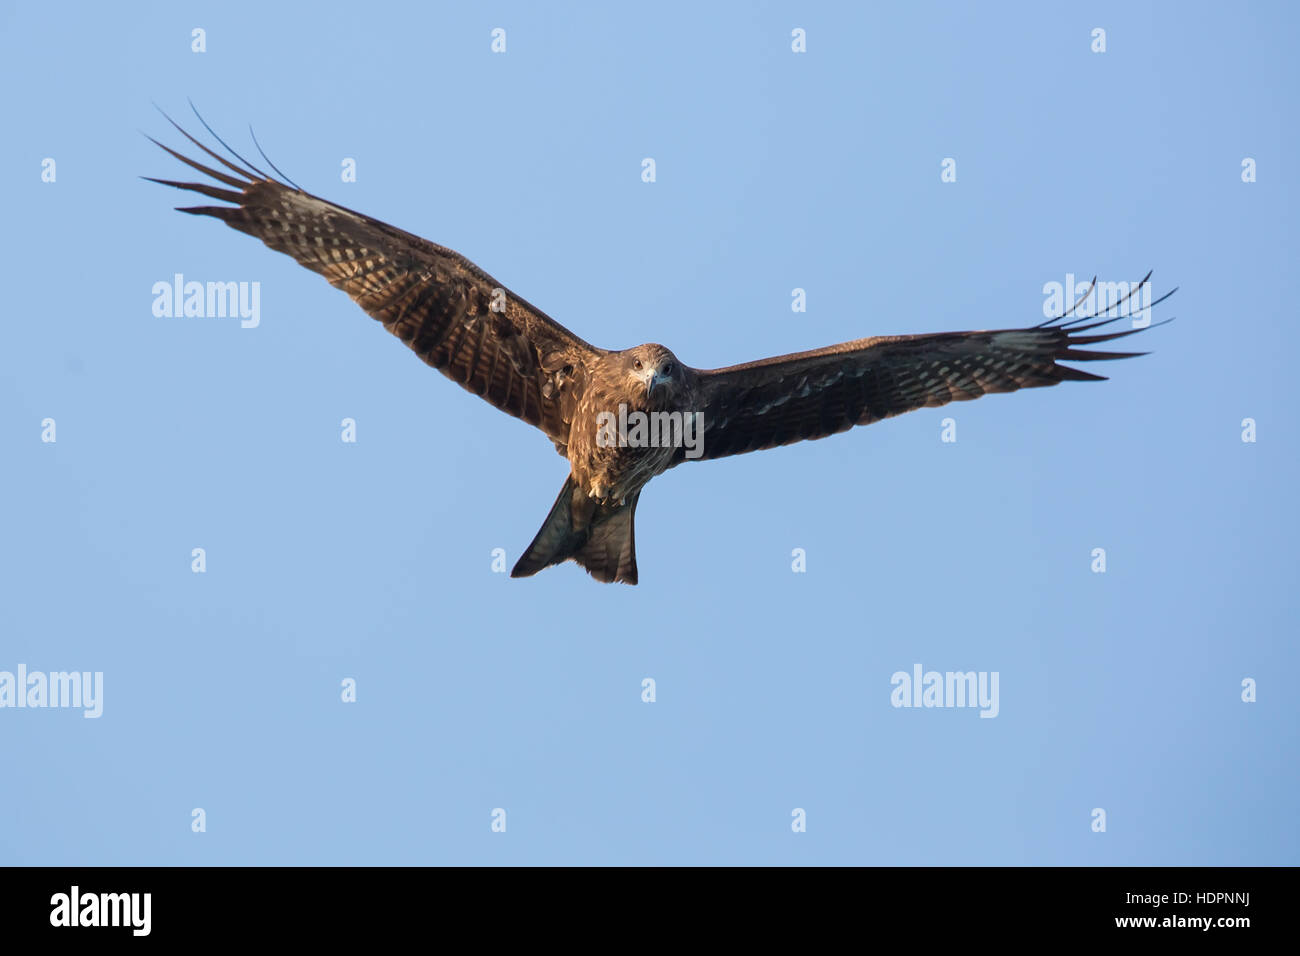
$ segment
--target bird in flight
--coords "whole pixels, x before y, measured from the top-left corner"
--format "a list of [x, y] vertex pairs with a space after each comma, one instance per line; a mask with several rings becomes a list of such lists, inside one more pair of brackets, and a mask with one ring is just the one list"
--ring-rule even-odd
[[599, 581], [638, 583], [633, 519], [641, 491], [653, 477], [684, 462], [714, 459], [824, 437], [917, 409], [1067, 381], [1100, 381], [1105, 377], [1058, 363], [1116, 359], [1145, 354], [1081, 349], [1143, 330], [1093, 332], [1126, 316], [1110, 314], [1147, 285], [1150, 273], [1107, 309], [1071, 319], [1093, 286], [1060, 316], [1027, 328], [873, 337], [718, 369], [693, 369], [658, 343], [612, 351], [589, 344], [452, 250], [323, 199], [263, 172], [217, 139], [233, 160], [209, 148], [168, 118], [180, 133], [221, 167], [215, 169], [149, 138], [177, 159], [210, 178], [210, 183], [144, 178], [207, 196], [224, 204], [178, 207], [179, 211], [214, 217], [296, 260], [342, 290], [431, 367], [501, 410], [539, 428], [568, 462], [570, 471], [542, 527], [511, 572], [518, 578], [573, 559]]

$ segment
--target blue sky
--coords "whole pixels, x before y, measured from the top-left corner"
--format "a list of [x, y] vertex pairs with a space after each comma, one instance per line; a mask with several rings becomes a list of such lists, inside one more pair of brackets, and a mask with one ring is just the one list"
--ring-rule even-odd
[[[0, 20], [7, 144], [0, 156], [8, 287], [0, 362], [0, 670], [103, 672], [103, 711], [0, 708], [0, 862], [22, 864], [1297, 864], [1297, 442], [1291, 364], [1300, 342], [1295, 305], [1297, 14], [1290, 4], [905, 5], [823, 4], [319, 4], [308, 17], [271, 4], [132, 5], [5, 5]], [[826, 440], [673, 470], [644, 492], [638, 512], [639, 587], [598, 585], [572, 563], [523, 581], [491, 572], [494, 547], [512, 564], [538, 528], [567, 472], [547, 439], [437, 376], [329, 284], [243, 234], [171, 211], [185, 197], [137, 178], [184, 172], [138, 133], [181, 144], [151, 102], [193, 127], [186, 98], [242, 153], [250, 122], [275, 163], [308, 190], [456, 249], [584, 338], [609, 348], [661, 341], [694, 367], [714, 367], [875, 334], [1025, 326], [1043, 320], [1044, 285], [1067, 277], [1152, 278], [1176, 323], [1129, 339], [1154, 354], [1105, 367], [1108, 383], [1072, 384], [925, 410]], [[259, 282], [261, 322], [154, 317], [152, 287], [179, 272], [190, 279]], [[891, 676], [915, 667], [999, 674], [997, 718], [966, 708], [893, 708]], [[341, 419], [357, 421], [357, 442], [341, 442]], [[792, 29], [806, 30], [807, 53], [791, 52]]]

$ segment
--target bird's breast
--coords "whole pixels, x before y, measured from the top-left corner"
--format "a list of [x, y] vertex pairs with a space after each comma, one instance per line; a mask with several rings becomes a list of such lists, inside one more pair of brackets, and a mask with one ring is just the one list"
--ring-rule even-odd
[[573, 478], [587, 495], [596, 499], [620, 501], [640, 490], [650, 479], [668, 468], [682, 440], [683, 413], [663, 408], [646, 407], [622, 395], [614, 394], [584, 398], [573, 421], [568, 448]]

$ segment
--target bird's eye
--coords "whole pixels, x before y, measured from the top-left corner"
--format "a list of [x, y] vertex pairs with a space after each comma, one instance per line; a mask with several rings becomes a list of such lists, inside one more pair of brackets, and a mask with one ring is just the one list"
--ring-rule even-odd
[[669, 362], [664, 365], [663, 370], [664, 374], [671, 375], [674, 369], [673, 363]]
[[637, 370], [641, 370], [643, 366], [641, 360], [634, 360], [634, 368]]

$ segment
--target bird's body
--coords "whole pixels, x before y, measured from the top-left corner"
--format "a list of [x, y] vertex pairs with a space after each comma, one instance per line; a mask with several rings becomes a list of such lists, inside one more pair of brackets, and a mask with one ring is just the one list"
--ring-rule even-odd
[[[691, 371], [679, 363], [668, 349], [658, 345], [645, 345], [603, 356], [594, 363], [571, 426], [567, 455], [575, 482], [585, 495], [603, 502], [619, 501], [639, 491], [650, 479], [671, 467], [677, 448], [651, 440], [651, 435], [630, 436], [616, 425], [627, 420], [653, 420], [650, 416], [676, 413], [682, 415], [693, 413], [697, 396]], [[601, 417], [613, 426], [614, 434], [600, 428]]]
[[[640, 491], [652, 478], [671, 467], [682, 445], [673, 443], [671, 427], [661, 432], [644, 423], [682, 421], [694, 412], [698, 396], [694, 371], [681, 364], [664, 346], [649, 344], [597, 357], [588, 370], [582, 394], [578, 397], [566, 449], [571, 472], [548, 519], [512, 573], [521, 577], [573, 556], [598, 579], [637, 582], [633, 520]], [[628, 420], [641, 426], [627, 429]]]
[[222, 157], [181, 130], [194, 144], [235, 174], [207, 167], [163, 146], [170, 154], [228, 187], [153, 179], [232, 204], [183, 208], [184, 212], [213, 216], [293, 257], [343, 290], [430, 365], [498, 408], [541, 429], [569, 463], [569, 475], [545, 522], [511, 574], [523, 577], [571, 558], [600, 580], [636, 583], [634, 515], [641, 491], [657, 474], [686, 461], [711, 459], [822, 437], [922, 407], [932, 407], [996, 392], [1103, 378], [1056, 362], [1060, 359], [1088, 361], [1140, 354], [1084, 351], [1077, 347], [1133, 334], [1140, 329], [1080, 335], [1122, 317], [1068, 319], [1074, 309], [1032, 328], [871, 338], [715, 370], [692, 369], [657, 343], [613, 352], [586, 343], [455, 252], [337, 205]]

